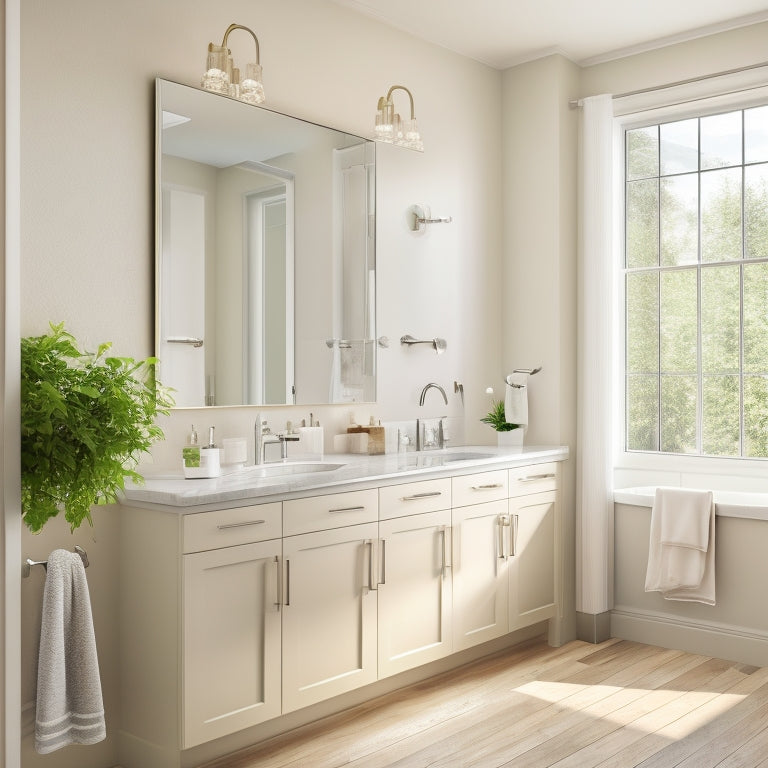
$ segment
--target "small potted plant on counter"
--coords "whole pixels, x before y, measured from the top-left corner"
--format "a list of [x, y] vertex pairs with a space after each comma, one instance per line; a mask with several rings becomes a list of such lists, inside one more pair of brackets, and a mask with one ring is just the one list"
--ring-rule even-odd
[[[480, 420], [484, 423], [488, 424], [493, 427], [497, 434], [497, 442], [499, 447], [512, 446], [522, 446], [524, 435], [524, 429], [520, 428], [520, 425], [508, 422], [505, 416], [505, 405], [503, 400], [495, 400], [491, 399], [491, 410]], [[494, 391], [492, 387], [487, 387], [486, 394], [493, 395]]]
[[91, 505], [114, 503], [126, 477], [141, 481], [141, 476], [134, 470], [139, 458], [164, 433], [154, 420], [158, 414], [167, 414], [172, 401], [169, 391], [154, 379], [155, 357], [138, 362], [131, 358], [106, 356], [111, 343], [101, 344], [95, 354], [82, 352], [62, 324], [51, 324], [48, 334], [21, 339], [21, 496], [23, 520], [32, 533], [40, 532], [47, 521], [62, 510], [73, 531], [86, 519], [92, 526]]

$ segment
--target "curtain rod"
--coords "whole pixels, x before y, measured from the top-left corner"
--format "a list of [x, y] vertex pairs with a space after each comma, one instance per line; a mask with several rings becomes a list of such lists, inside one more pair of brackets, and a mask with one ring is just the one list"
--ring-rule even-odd
[[[762, 62], [709, 74], [649, 87], [612, 95], [612, 99], [619, 99], [691, 84], [715, 78], [727, 76], [768, 66], [768, 61]], [[568, 101], [569, 108], [577, 108], [582, 106], [583, 98]]]

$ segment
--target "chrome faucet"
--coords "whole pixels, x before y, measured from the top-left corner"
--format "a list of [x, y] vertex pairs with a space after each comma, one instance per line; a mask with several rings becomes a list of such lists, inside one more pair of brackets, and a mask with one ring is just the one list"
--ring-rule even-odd
[[[420, 406], [424, 405], [426, 394], [430, 388], [435, 388], [442, 394], [445, 404], [448, 405], [448, 398], [443, 388], [437, 384], [431, 382], [424, 387], [421, 393], [419, 401]], [[445, 442], [443, 424], [443, 417], [440, 417], [438, 425], [438, 429], [437, 442], [440, 449], [445, 448]], [[422, 439], [422, 432], [420, 419], [416, 419], [416, 450], [419, 451], [424, 447]], [[433, 441], [430, 446], [434, 447]]]
[[255, 435], [254, 456], [254, 464], [258, 465], [266, 463], [265, 456], [265, 450], [267, 445], [273, 443], [280, 443], [281, 449], [281, 460], [287, 459], [287, 443], [300, 440], [299, 435], [281, 434], [272, 434], [266, 425], [266, 421], [262, 421], [261, 413], [258, 413], [256, 419], [254, 430]]

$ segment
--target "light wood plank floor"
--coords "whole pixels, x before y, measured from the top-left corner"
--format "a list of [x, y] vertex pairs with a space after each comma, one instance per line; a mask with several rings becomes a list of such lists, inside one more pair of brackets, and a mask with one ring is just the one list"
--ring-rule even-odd
[[768, 767], [768, 669], [624, 641], [610, 640], [598, 646], [577, 641], [555, 650], [535, 640], [376, 699], [265, 742], [253, 748], [208, 764], [205, 768], [451, 768], [531, 768], [535, 766], [563, 768], [655, 768]]

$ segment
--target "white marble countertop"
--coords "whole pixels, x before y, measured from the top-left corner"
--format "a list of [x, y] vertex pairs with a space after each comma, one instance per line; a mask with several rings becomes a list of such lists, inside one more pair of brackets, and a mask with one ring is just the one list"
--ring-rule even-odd
[[169, 509], [178, 513], [205, 511], [206, 509], [282, 500], [289, 497], [315, 495], [324, 491], [337, 492], [374, 484], [382, 486], [426, 478], [451, 476], [491, 470], [499, 466], [509, 467], [566, 460], [569, 454], [568, 446], [530, 446], [510, 448], [498, 448], [494, 446], [458, 446], [442, 450], [377, 455], [337, 454], [326, 455], [322, 462], [285, 462], [290, 465], [302, 463], [342, 465], [332, 470], [298, 474], [278, 474], [266, 477], [259, 476], [262, 470], [279, 472], [283, 462], [276, 462], [256, 467], [252, 466], [218, 478], [202, 479], [184, 479], [181, 471], [153, 471], [151, 467], [139, 468], [145, 479], [144, 485], [126, 481], [123, 503], [129, 506]]

